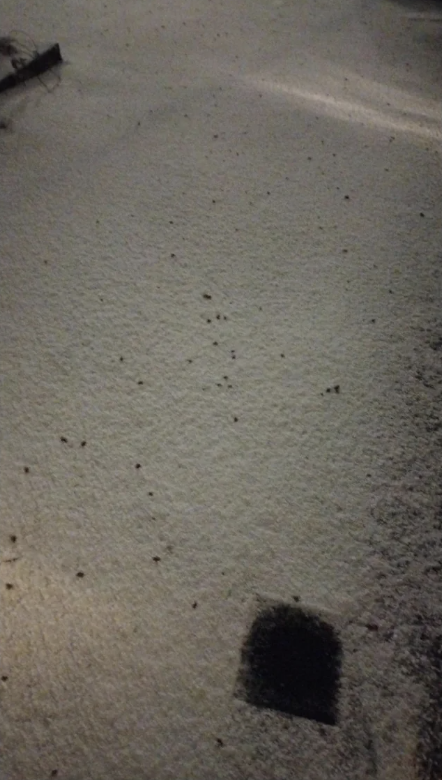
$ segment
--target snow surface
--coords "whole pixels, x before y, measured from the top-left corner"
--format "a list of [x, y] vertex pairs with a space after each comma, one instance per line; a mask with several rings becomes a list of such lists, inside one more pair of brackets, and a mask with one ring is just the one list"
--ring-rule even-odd
[[[2, 780], [238, 780], [397, 779], [442, 777], [442, 747], [434, 701], [440, 699], [441, 509], [440, 471], [442, 371], [440, 126], [442, 7], [432, 4], [359, 0], [265, 0], [3, 1], [2, 35], [18, 28], [40, 44], [59, 42], [65, 63], [59, 71], [0, 98], [1, 309], [1, 550], [2, 616], [1, 686]], [[327, 614], [340, 631], [344, 654], [339, 726], [333, 727], [251, 706], [234, 695], [242, 645], [260, 597], [304, 605]]]

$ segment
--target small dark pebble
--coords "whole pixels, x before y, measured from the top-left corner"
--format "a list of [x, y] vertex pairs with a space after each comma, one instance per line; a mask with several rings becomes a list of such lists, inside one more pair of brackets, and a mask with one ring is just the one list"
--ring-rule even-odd
[[10, 540], [13, 544], [14, 543], [17, 541], [17, 536], [15, 535], [10, 535]]
[[370, 622], [366, 624], [366, 628], [370, 631], [378, 631], [379, 629], [379, 625], [373, 622]]
[[300, 597], [297, 595], [295, 595], [292, 597], [295, 602], [298, 603], [300, 601]]
[[208, 322], [206, 323], [210, 323], [213, 321], [210, 319], [205, 320]]
[[372, 318], [371, 321], [372, 323], [376, 323], [376, 319], [374, 318]]
[[25, 473], [29, 473], [30, 470], [29, 467], [25, 466], [24, 469], [24, 471]]
[[338, 393], [340, 392], [340, 385], [338, 384], [339, 385], [335, 385], [334, 388], [335, 392]]
[[329, 393], [331, 392], [331, 388], [329, 386], [327, 389], [326, 387], [326, 392]]
[[223, 379], [227, 381], [228, 380], [228, 376], [226, 374], [225, 376], [224, 374]]
[[175, 253], [171, 253], [170, 257], [172, 258], [176, 258], [176, 254]]
[[193, 362], [192, 359], [187, 359], [187, 362], [190, 364]]
[[13, 584], [11, 583], [6, 583], [6, 589], [9, 590], [13, 589]]
[[86, 440], [83, 440], [81, 443], [81, 447], [85, 447], [87, 443]]
[[217, 320], [220, 320], [221, 316], [220, 314], [217, 314], [216, 317]]
[[161, 558], [158, 556], [154, 556], [152, 560], [157, 563], [161, 561]]
[[283, 353], [281, 353], [280, 356], [281, 358], [285, 358], [285, 354]]
[[84, 576], [84, 572], [80, 571], [76, 573], [76, 577], [79, 578], [83, 578]]
[[122, 362], [124, 361], [124, 357], [122, 356], [121, 355], [119, 359], [121, 363]]
[[67, 443], [68, 441], [66, 437], [62, 436], [61, 435], [60, 440], [63, 443]]
[[196, 600], [194, 603], [193, 601], [192, 608], [195, 609], [196, 609], [198, 604], [197, 604]]
[[144, 384], [143, 380], [139, 380], [137, 383], [138, 385], [142, 385]]
[[6, 675], [2, 675], [1, 678], [2, 681], [5, 682], [8, 680], [8, 676]]
[[149, 491], [148, 494], [149, 496], [153, 497], [154, 493], [151, 491]]
[[234, 422], [237, 422], [239, 418], [235, 416], [233, 419], [234, 419]]
[[218, 346], [218, 342], [216, 340], [215, 342], [214, 340], [213, 345]]
[[420, 216], [423, 217], [425, 216], [424, 212], [420, 212]]
[[138, 462], [135, 466], [136, 469], [140, 469], [141, 468], [141, 464], [139, 463]]
[[213, 297], [209, 294], [205, 293], [204, 295], [203, 293], [203, 298], [209, 300]]
[[225, 746], [224, 745], [224, 743], [222, 739], [220, 738], [216, 738], [217, 745], [221, 747]]
[[349, 200], [350, 198], [350, 196], [349, 195], [345, 195], [344, 198], [344, 199]]

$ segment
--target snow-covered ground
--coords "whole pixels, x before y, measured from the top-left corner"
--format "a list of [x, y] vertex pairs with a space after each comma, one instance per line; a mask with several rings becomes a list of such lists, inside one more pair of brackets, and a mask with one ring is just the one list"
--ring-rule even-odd
[[[0, 654], [2, 777], [6, 780], [328, 780], [442, 778], [442, 742], [435, 702], [442, 701], [440, 628], [442, 383], [440, 122], [442, 9], [435, 4], [358, 0], [143, 0], [3, 1], [1, 34], [19, 29], [40, 44], [59, 42], [65, 63], [59, 72], [2, 97], [0, 143], [0, 356], [2, 649]], [[248, 704], [237, 685], [243, 646], [252, 622], [267, 599], [324, 615], [343, 645], [338, 723], [330, 725]]]

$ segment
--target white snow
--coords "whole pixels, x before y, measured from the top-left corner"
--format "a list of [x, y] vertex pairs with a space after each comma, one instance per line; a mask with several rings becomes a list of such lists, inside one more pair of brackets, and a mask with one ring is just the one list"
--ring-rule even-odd
[[[2, 4], [2, 35], [18, 28], [40, 44], [58, 42], [66, 64], [58, 71], [0, 98], [1, 231], [0, 262], [2, 676], [2, 777], [8, 780], [40, 780], [53, 776], [69, 780], [298, 780], [420, 777], [416, 764], [423, 693], [421, 678], [409, 676], [397, 659], [405, 654], [414, 612], [439, 594], [438, 577], [426, 571], [430, 548], [438, 565], [440, 536], [432, 521], [438, 505], [438, 433], [428, 433], [427, 419], [440, 415], [441, 352], [428, 344], [440, 336], [440, 145], [441, 26], [435, 6], [394, 2], [221, 0], [12, 2]], [[258, 595], [329, 612], [342, 632], [344, 660], [340, 726], [333, 728], [255, 708], [233, 697], [241, 649]]]

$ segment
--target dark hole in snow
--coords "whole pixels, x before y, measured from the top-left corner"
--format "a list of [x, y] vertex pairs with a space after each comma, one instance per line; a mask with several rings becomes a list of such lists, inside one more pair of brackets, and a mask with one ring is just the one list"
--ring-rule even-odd
[[250, 704], [260, 708], [267, 708], [331, 725], [336, 725], [338, 718], [338, 697], [342, 655], [341, 644], [333, 627], [320, 618], [297, 607], [282, 604], [275, 606], [266, 606], [255, 619], [242, 649], [237, 695]]

